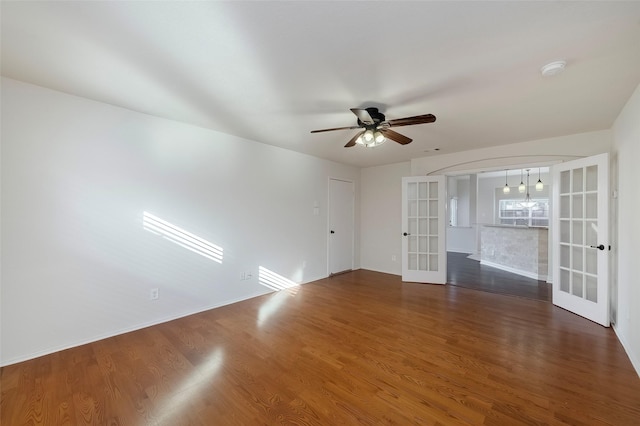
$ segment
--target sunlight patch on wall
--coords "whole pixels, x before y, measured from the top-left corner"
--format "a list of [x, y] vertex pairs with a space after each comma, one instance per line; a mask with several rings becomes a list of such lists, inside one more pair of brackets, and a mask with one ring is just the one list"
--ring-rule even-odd
[[165, 238], [182, 247], [221, 264], [223, 260], [223, 248], [178, 227], [145, 211], [143, 214], [143, 228], [148, 231], [160, 235]]
[[266, 268], [259, 266], [259, 274], [258, 279], [260, 284], [265, 286], [273, 290], [278, 291], [300, 286], [298, 284]]

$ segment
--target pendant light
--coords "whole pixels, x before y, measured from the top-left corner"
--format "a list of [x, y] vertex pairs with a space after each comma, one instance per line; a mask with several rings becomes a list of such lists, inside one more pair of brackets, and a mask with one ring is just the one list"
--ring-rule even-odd
[[508, 170], [505, 170], [505, 186], [503, 188], [503, 193], [505, 194], [509, 194], [510, 192], [510, 187], [508, 186], [507, 177]]
[[539, 170], [539, 178], [535, 186], [536, 191], [540, 192], [541, 191], [542, 191], [544, 187], [543, 183], [540, 178], [540, 167]]
[[518, 191], [521, 193], [524, 193], [527, 188], [524, 183], [523, 180], [523, 171], [521, 168], [521, 181], [518, 187]]

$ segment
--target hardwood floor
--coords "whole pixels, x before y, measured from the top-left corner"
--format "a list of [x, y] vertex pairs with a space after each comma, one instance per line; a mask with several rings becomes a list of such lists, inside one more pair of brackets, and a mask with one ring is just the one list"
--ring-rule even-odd
[[522, 297], [544, 301], [551, 301], [552, 286], [548, 283], [508, 272], [486, 265], [481, 265], [479, 261], [469, 259], [466, 253], [447, 252], [447, 283], [458, 286], [484, 291]]
[[314, 425], [360, 424], [489, 425], [640, 425], [640, 380], [613, 331], [546, 303], [471, 290], [455, 286], [404, 283], [396, 276], [360, 270], [275, 293], [2, 368], [0, 416], [1, 425], [224, 425], [285, 424]]

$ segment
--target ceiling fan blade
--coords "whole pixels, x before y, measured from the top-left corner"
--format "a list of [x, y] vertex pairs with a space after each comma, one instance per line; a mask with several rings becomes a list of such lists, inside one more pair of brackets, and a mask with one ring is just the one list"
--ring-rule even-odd
[[392, 130], [388, 129], [380, 129], [380, 131], [385, 137], [394, 141], [400, 144], [404, 145], [408, 144], [412, 142], [412, 139], [407, 137]]
[[361, 136], [364, 132], [365, 131], [361, 131], [356, 134], [344, 147], [351, 147], [355, 145], [356, 143], [357, 138]]
[[309, 133], [316, 133], [332, 131], [338, 130], [357, 129], [361, 127], [359, 126], [346, 126], [348, 127], [329, 128], [327, 129], [313, 130]]
[[372, 125], [375, 123], [369, 112], [366, 109], [354, 108], [349, 109], [357, 116], [360, 121], [366, 125]]
[[436, 117], [432, 114], [426, 114], [422, 115], [391, 120], [387, 120], [387, 123], [392, 127], [404, 126], [420, 124], [431, 123], [436, 121]]

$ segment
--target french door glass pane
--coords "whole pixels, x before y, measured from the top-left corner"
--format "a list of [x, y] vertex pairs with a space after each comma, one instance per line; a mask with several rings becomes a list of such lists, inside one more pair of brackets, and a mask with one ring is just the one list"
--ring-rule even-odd
[[429, 252], [432, 253], [437, 253], [438, 251], [438, 237], [436, 236], [430, 236], [429, 239]]
[[425, 253], [428, 251], [427, 242], [427, 237], [425, 236], [419, 236], [418, 239], [418, 251], [421, 253]]
[[582, 194], [574, 194], [572, 197], [572, 217], [575, 218], [582, 218], [583, 216], [583, 198]]
[[420, 182], [419, 185], [419, 197], [420, 199], [424, 199], [428, 198], [428, 190], [427, 183], [425, 182]]
[[583, 297], [583, 275], [579, 273], [573, 271], [572, 276], [572, 294], [575, 296], [579, 297]]
[[598, 173], [597, 166], [593, 165], [586, 168], [586, 191], [597, 191], [597, 185]]
[[585, 280], [586, 280], [585, 284], [586, 292], [585, 298], [590, 301], [597, 303], [597, 280], [596, 276], [585, 275]]
[[427, 223], [428, 223], [426, 218], [419, 218], [418, 221], [418, 234], [423, 235], [424, 235], [428, 234], [428, 230]]
[[565, 194], [570, 193], [570, 171], [562, 171], [560, 174], [560, 192], [561, 194]]
[[428, 215], [427, 210], [427, 201], [425, 200], [419, 200], [418, 203], [418, 215], [419, 217], [423, 217]]
[[569, 293], [570, 289], [570, 275], [569, 271], [565, 269], [561, 269], [560, 272], [560, 290], [566, 293]]
[[429, 182], [429, 197], [433, 199], [437, 199], [438, 197], [438, 187], [437, 182]]
[[408, 183], [407, 190], [407, 196], [408, 200], [413, 200], [417, 199], [417, 184], [415, 183]]
[[427, 255], [425, 254], [419, 254], [419, 270], [423, 270], [421, 271], [427, 270]]
[[585, 272], [592, 274], [597, 275], [597, 250], [589, 248], [585, 249]]
[[409, 218], [408, 221], [408, 231], [410, 235], [414, 235], [418, 233], [417, 225], [418, 221], [418, 219], [413, 218]]
[[412, 217], [416, 217], [417, 215], [418, 210], [417, 207], [417, 201], [415, 200], [409, 200], [408, 202], [409, 206], [408, 211], [409, 209], [409, 216]]
[[571, 267], [570, 260], [570, 255], [569, 246], [567, 245], [561, 245], [560, 248], [560, 267], [569, 268]]
[[433, 254], [429, 255], [429, 270], [432, 271], [437, 271], [438, 269], [438, 255], [436, 254]]
[[572, 251], [572, 266], [574, 271], [583, 271], [583, 247], [581, 246], [573, 246]]
[[417, 260], [417, 255], [415, 254], [410, 254], [412, 253], [408, 254], [408, 269], [411, 270], [417, 270], [417, 265], [418, 267]]
[[560, 242], [563, 243], [569, 243], [571, 242], [570, 237], [570, 221], [568, 220], [560, 220]]
[[585, 217], [591, 219], [597, 218], [597, 193], [590, 193], [585, 195]]
[[582, 244], [583, 242], [583, 222], [579, 220], [574, 220], [572, 225], [573, 231], [572, 236], [572, 240], [573, 244]]
[[583, 168], [573, 169], [572, 191], [572, 192], [577, 193], [579, 193], [583, 191]]
[[417, 242], [417, 237], [410, 235], [408, 238], [408, 251], [411, 253], [415, 253], [418, 251]]

